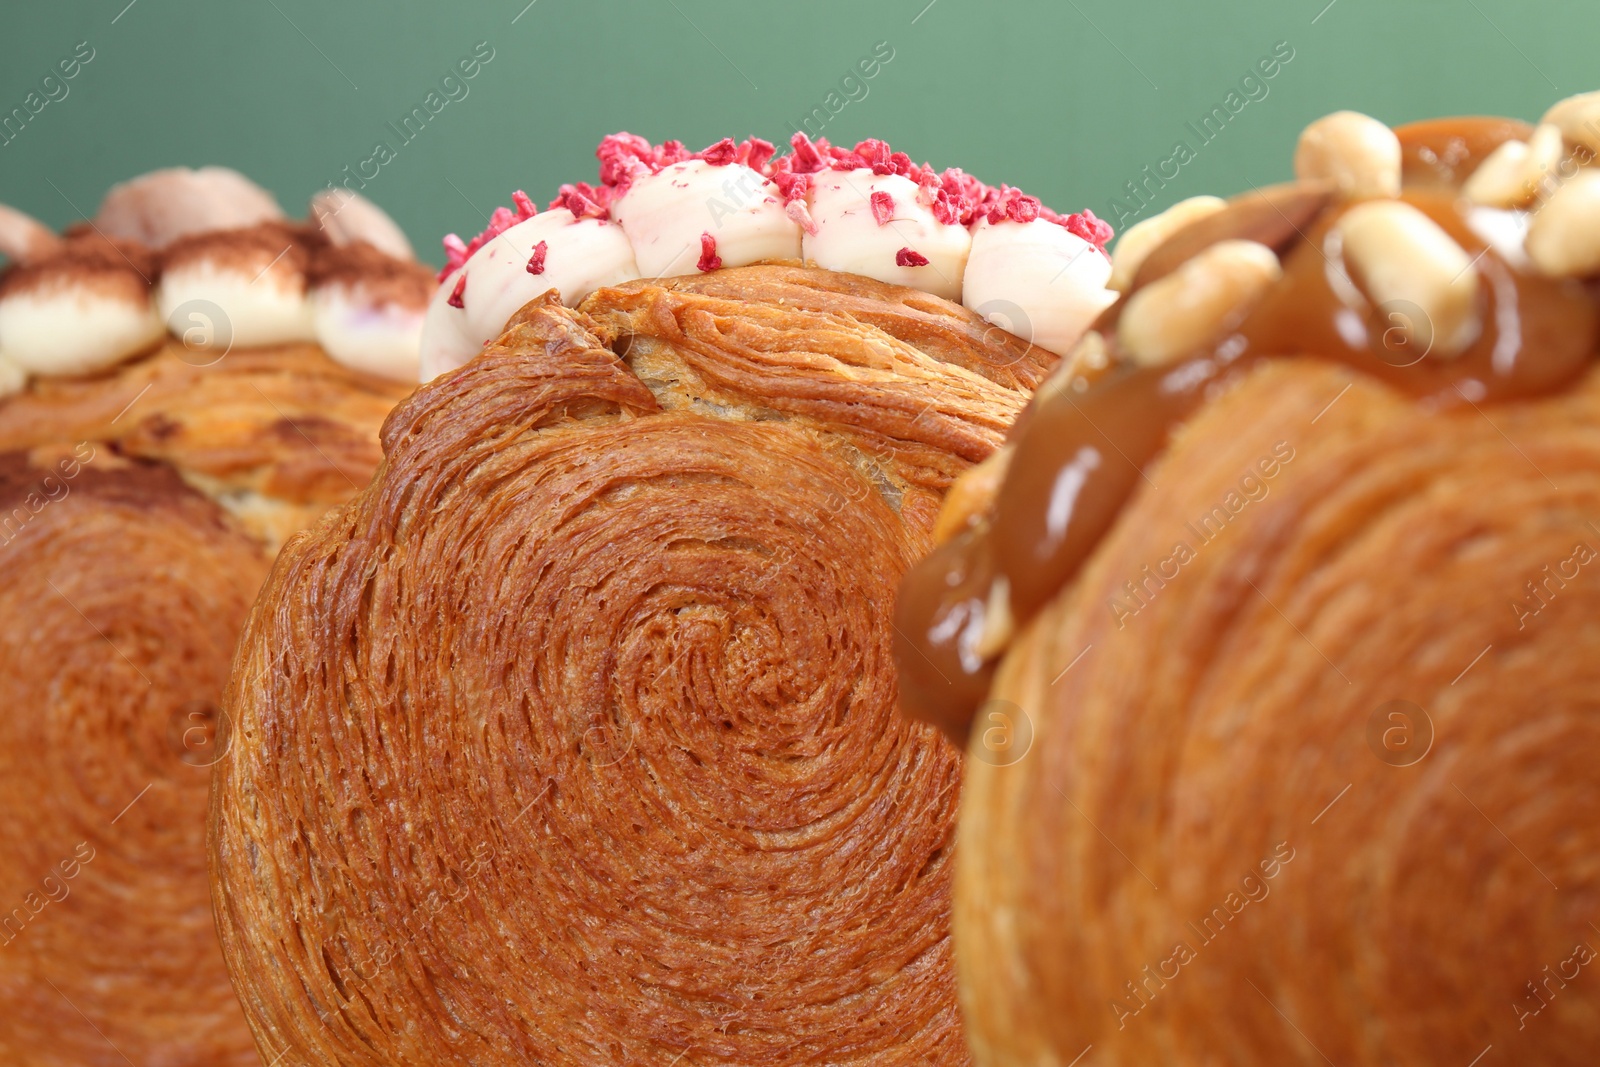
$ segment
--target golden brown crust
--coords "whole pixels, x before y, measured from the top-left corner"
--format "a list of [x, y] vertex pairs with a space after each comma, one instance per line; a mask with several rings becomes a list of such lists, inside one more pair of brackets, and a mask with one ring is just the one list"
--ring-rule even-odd
[[[0, 1062], [27, 1066], [159, 1064], [202, 1066], [260, 1063], [222, 962], [208, 905], [204, 825], [216, 716], [235, 641], [277, 544], [364, 485], [379, 460], [378, 427], [405, 387], [350, 372], [310, 344], [234, 351], [218, 360], [169, 341], [152, 354], [94, 377], [34, 380], [25, 392], [0, 402], [0, 507], [0, 853]], [[83, 868], [68, 878], [59, 865], [76, 859]], [[2, 930], [6, 913], [21, 929]]]
[[[369, 490], [285, 549], [251, 618], [227, 702], [240, 730], [213, 791], [213, 870], [223, 947], [262, 1052], [329, 1064], [515, 1062], [964, 1064], [947, 930], [950, 857], [960, 763], [948, 742], [897, 715], [889, 633], [895, 581], [928, 545], [940, 489], [997, 444], [1022, 395], [918, 349], [857, 315], [773, 305], [767, 267], [722, 271], [716, 295], [675, 283], [600, 291], [575, 311], [537, 300], [478, 359], [418, 390], [386, 423], [384, 463]], [[883, 286], [871, 315], [909, 334], [922, 328]]]
[[700, 295], [711, 298], [758, 299], [780, 311], [815, 313], [824, 319], [872, 327], [936, 361], [964, 368], [1010, 389], [1036, 389], [1058, 362], [1058, 356], [1012, 335], [961, 306], [916, 289], [879, 282], [859, 275], [785, 265], [763, 265], [731, 270], [723, 270], [623, 285], [623, 290], [657, 286], [668, 292]]
[[994, 328], [959, 306], [923, 293], [853, 275], [789, 267], [757, 266], [599, 290], [581, 305], [592, 315], [599, 334], [657, 394], [663, 404], [722, 419], [799, 419], [859, 442], [858, 466], [868, 478], [893, 493], [914, 528], [931, 527], [942, 494], [963, 470], [993, 453], [1025, 403], [1028, 383], [1048, 372], [1049, 354]]
[[406, 385], [365, 375], [335, 363], [316, 345], [300, 344], [235, 350], [222, 357], [190, 350], [173, 338], [152, 355], [87, 379], [35, 379], [24, 393], [0, 402], [0, 449], [20, 449], [57, 441], [103, 441], [122, 455], [169, 462], [187, 478], [236, 512], [267, 545], [275, 547], [287, 534], [308, 524], [330, 506], [348, 499], [369, 479], [381, 456], [375, 431], [394, 404], [410, 390]]
[[208, 1067], [259, 1063], [225, 971], [208, 911], [202, 819], [216, 743], [217, 704], [237, 631], [268, 565], [261, 547], [164, 465], [121, 461], [106, 446], [85, 445], [0, 454], [0, 774], [0, 1004], [0, 1061], [25, 1067], [110, 1067], [130, 1062]]
[[[1599, 886], [1596, 775], [1600, 746], [1593, 696], [1600, 684], [1600, 587], [1587, 570], [1600, 561], [1600, 375], [1550, 400], [1431, 414], [1373, 381], [1322, 364], [1273, 362], [1195, 417], [1076, 580], [1024, 632], [1003, 663], [991, 697], [1015, 703], [1032, 722], [1032, 751], [1009, 767], [969, 760], [958, 854], [956, 936], [969, 1041], [982, 1065], [1068, 1063], [1092, 1043], [1094, 1063], [1469, 1063], [1491, 1044], [1512, 1063], [1591, 1063], [1600, 1035], [1592, 994], [1573, 983], [1529, 993], [1583, 944], [1600, 945], [1590, 924]], [[1415, 703], [1431, 720], [1432, 749], [1420, 717], [1390, 719], [1382, 706], [1395, 699]], [[1194, 552], [1159, 584], [1147, 578], [1182, 542]], [[1233, 515], [1206, 541], [1189, 526], [1221, 506]], [[1539, 607], [1527, 586], [1559, 571]]]

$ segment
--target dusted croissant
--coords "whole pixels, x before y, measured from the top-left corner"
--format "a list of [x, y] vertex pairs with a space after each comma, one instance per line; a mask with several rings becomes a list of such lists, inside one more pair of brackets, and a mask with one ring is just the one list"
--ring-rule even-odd
[[217, 706], [235, 640], [269, 562], [260, 544], [164, 465], [120, 461], [104, 441], [79, 445], [0, 454], [0, 508], [8, 531], [0, 547], [0, 708], [0, 855], [0, 887], [7, 910], [0, 917], [0, 1057], [6, 1064], [71, 1065], [124, 1063], [249, 1064], [256, 1062], [217, 947], [208, 905], [203, 830], [210, 762], [225, 739]]
[[[238, 633], [280, 542], [364, 485], [379, 460], [377, 427], [408, 387], [343, 366], [310, 342], [201, 349], [161, 330], [151, 308], [154, 254], [81, 234], [64, 241], [34, 227], [20, 264], [0, 278], [0, 359], [18, 351], [33, 361], [34, 376], [0, 399], [0, 810], [0, 1060], [7, 1065], [247, 1065], [260, 1063], [218, 948], [206, 874], [205, 826], [211, 766], [232, 737], [219, 705]], [[196, 221], [193, 205], [160, 200], [164, 214], [123, 198], [106, 224], [154, 220], [170, 226]], [[142, 317], [158, 327], [136, 352], [118, 353], [115, 323]], [[71, 371], [60, 355], [70, 352], [123, 360], [89, 375]], [[380, 276], [402, 275], [416, 264], [391, 263]]]
[[965, 1063], [946, 924], [960, 756], [936, 731], [900, 719], [888, 638], [895, 580], [927, 548], [942, 493], [960, 472], [989, 455], [1054, 357], [992, 328], [956, 304], [860, 277], [782, 266], [753, 266], [601, 289], [572, 311], [547, 296], [526, 306], [478, 358], [422, 387], [384, 426], [385, 461], [369, 490], [284, 550], [247, 628], [226, 704], [237, 731], [213, 793], [214, 900], [228, 962], [264, 1058], [286, 1064]]

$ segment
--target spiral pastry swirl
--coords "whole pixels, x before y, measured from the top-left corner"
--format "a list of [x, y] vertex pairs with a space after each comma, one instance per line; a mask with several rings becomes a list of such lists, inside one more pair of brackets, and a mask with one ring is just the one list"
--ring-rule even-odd
[[218, 922], [230, 968], [263, 1055], [286, 1064], [964, 1063], [947, 924], [960, 754], [934, 730], [900, 718], [889, 644], [895, 581], [929, 544], [940, 495], [958, 473], [994, 450], [1047, 359], [953, 304], [868, 280], [766, 265], [598, 291], [577, 310], [535, 300], [475, 361], [424, 386], [385, 424], [385, 461], [369, 490], [284, 550], [248, 626], [226, 702], [239, 732], [215, 779], [212, 843]]
[[1600, 897], [1600, 722], [1595, 701], [1600, 671], [1600, 377], [1545, 400], [1432, 413], [1371, 379], [1325, 365], [1275, 360], [1205, 407], [1183, 430], [1078, 577], [1026, 628], [1004, 660], [972, 743], [979, 747], [995, 713], [1030, 723], [1031, 747], [1021, 758], [968, 762], [958, 855], [955, 933], [969, 1041], [980, 1064], [1068, 1063], [1092, 1046], [1091, 1063], [1471, 1063], [1491, 1046], [1503, 1063], [1592, 1063], [1600, 1034], [1594, 989], [1595, 903]]
[[0, 1003], [0, 1061], [18, 1065], [247, 1064], [257, 1062], [213, 932], [207, 888], [204, 823], [211, 763], [226, 740], [217, 707], [239, 629], [269, 563], [261, 546], [165, 465], [119, 461], [104, 444], [0, 454], [0, 621], [0, 811]]

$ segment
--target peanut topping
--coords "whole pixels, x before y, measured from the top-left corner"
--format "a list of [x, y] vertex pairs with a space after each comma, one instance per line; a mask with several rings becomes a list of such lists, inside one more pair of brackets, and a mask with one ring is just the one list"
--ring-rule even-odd
[[1541, 272], [1551, 277], [1583, 277], [1600, 273], [1600, 172], [1582, 171], [1561, 185], [1533, 217], [1525, 242], [1527, 255]]
[[1016, 618], [1011, 608], [1009, 579], [1004, 576], [997, 576], [991, 584], [986, 602], [982, 631], [975, 649], [977, 655], [987, 660], [997, 655], [1008, 646], [1016, 631]]
[[1562, 100], [1551, 107], [1541, 119], [1541, 124], [1552, 124], [1558, 127], [1566, 140], [1587, 149], [1592, 153], [1600, 152], [1600, 90], [1575, 95]]
[[1227, 202], [1217, 196], [1203, 195], [1183, 200], [1157, 215], [1136, 224], [1122, 234], [1112, 253], [1112, 271], [1108, 287], [1121, 292], [1127, 292], [1146, 257], [1175, 233], [1190, 223], [1223, 210]]
[[973, 524], [990, 509], [1007, 472], [1014, 447], [1006, 445], [975, 466], [968, 469], [955, 480], [945, 498], [934, 528], [935, 543], [943, 543]]
[[1295, 175], [1301, 179], [1322, 179], [1332, 181], [1347, 198], [1398, 197], [1401, 186], [1401, 145], [1393, 131], [1377, 119], [1352, 111], [1339, 111], [1311, 123], [1301, 134], [1294, 159]]
[[1552, 124], [1545, 124], [1538, 127], [1529, 141], [1507, 141], [1488, 156], [1464, 183], [1462, 193], [1473, 203], [1500, 208], [1519, 208], [1528, 206], [1537, 199], [1541, 183], [1560, 164], [1564, 148], [1563, 136], [1559, 128]]
[[1376, 201], [1351, 208], [1339, 221], [1345, 259], [1367, 296], [1379, 309], [1392, 313], [1396, 324], [1424, 353], [1446, 358], [1457, 356], [1480, 334], [1481, 324], [1478, 308], [1479, 273], [1471, 257], [1440, 226], [1415, 207], [1400, 201]]
[[1241, 240], [1226, 240], [1210, 246], [1172, 273], [1144, 287], [1129, 298], [1118, 325], [1118, 342], [1135, 361], [1146, 366], [1167, 364], [1220, 339], [1241, 320], [1282, 273], [1276, 254], [1263, 244]]

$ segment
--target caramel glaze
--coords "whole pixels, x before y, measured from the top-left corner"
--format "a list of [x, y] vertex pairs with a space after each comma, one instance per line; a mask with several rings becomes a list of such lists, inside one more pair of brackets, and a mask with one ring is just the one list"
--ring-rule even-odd
[[1004, 579], [1016, 624], [1025, 623], [1075, 576], [1165, 446], [1173, 429], [1206, 400], [1269, 357], [1302, 356], [1332, 360], [1381, 379], [1433, 409], [1535, 397], [1564, 388], [1581, 375], [1594, 357], [1600, 318], [1593, 295], [1579, 282], [1545, 278], [1508, 262], [1472, 231], [1455, 187], [1499, 143], [1528, 133], [1526, 125], [1499, 119], [1435, 120], [1400, 129], [1406, 182], [1401, 198], [1432, 218], [1475, 259], [1482, 278], [1478, 299], [1483, 332], [1455, 359], [1431, 358], [1408, 338], [1414, 308], [1367, 305], [1343, 268], [1335, 225], [1348, 203], [1334, 203], [1298, 230], [1301, 239], [1283, 254], [1284, 276], [1233, 332], [1210, 350], [1158, 369], [1123, 365], [1081, 390], [1070, 387], [1043, 387], [1011, 433], [1015, 454], [990, 515], [938, 548], [906, 576], [899, 591], [896, 618], [902, 708], [964, 744], [973, 715], [986, 696], [997, 657], [978, 654], [993, 582]]

